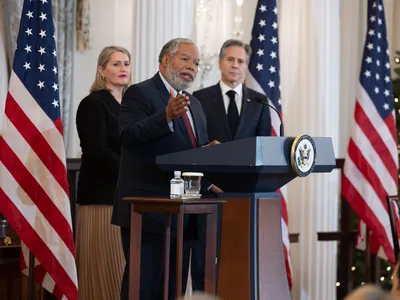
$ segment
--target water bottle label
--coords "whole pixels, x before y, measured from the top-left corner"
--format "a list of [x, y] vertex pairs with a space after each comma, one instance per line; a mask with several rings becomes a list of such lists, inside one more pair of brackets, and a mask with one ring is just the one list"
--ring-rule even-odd
[[182, 188], [182, 184], [171, 184], [170, 191], [171, 194], [176, 195], [180, 195], [184, 194], [181, 192], [183, 192]]

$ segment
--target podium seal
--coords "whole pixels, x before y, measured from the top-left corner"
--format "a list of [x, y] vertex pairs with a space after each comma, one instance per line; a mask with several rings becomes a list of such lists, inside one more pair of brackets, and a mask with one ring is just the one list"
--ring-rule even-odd
[[316, 148], [314, 140], [308, 135], [301, 135], [296, 137], [292, 144], [291, 151], [291, 165], [294, 172], [300, 177], [305, 177], [309, 175], [313, 171], [315, 164], [316, 157], [317, 153], [316, 152]]

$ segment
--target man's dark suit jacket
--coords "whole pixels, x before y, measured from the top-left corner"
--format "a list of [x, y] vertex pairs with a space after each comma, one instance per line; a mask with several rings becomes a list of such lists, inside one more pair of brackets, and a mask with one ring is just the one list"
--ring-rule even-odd
[[243, 86], [242, 101], [242, 105], [238, 127], [234, 136], [231, 134], [228, 123], [221, 89], [219, 83], [215, 85], [192, 93], [202, 104], [207, 116], [207, 122], [209, 141], [217, 140], [221, 142], [221, 143], [256, 136], [271, 136], [271, 120], [269, 107], [256, 101], [257, 97], [267, 102], [266, 96]]
[[[174, 132], [171, 132], [167, 122], [165, 110], [170, 96], [158, 72], [153, 78], [131, 86], [124, 95], [120, 111], [120, 130], [122, 149], [120, 170], [113, 210], [112, 223], [126, 228], [130, 228], [130, 203], [122, 200], [123, 197], [132, 196], [148, 196], [152, 195], [169, 196], [170, 190], [170, 181], [173, 176], [173, 172], [162, 172], [156, 165], [156, 156], [191, 149], [193, 147], [182, 117], [173, 121]], [[202, 106], [198, 100], [189, 94], [190, 102], [190, 109], [194, 124], [198, 146], [202, 146], [208, 143], [206, 120]], [[143, 231], [163, 233], [163, 223], [164, 219], [162, 215], [152, 213], [143, 217]], [[173, 218], [172, 227], [176, 223]]]
[[80, 204], [91, 204], [112, 205], [113, 203], [118, 175], [119, 163], [121, 150], [118, 126], [118, 120], [120, 105], [112, 95], [106, 90], [94, 91], [80, 102], [76, 117], [76, 124], [82, 151], [82, 161], [78, 180], [77, 201]]

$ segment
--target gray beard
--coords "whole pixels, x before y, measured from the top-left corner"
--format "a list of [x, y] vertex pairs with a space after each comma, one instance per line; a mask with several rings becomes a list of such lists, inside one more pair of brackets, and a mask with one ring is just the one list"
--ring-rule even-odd
[[194, 81], [188, 82], [187, 82], [181, 79], [178, 74], [171, 69], [169, 65], [166, 70], [166, 76], [167, 78], [170, 82], [172, 87], [177, 91], [183, 91], [190, 87], [193, 82]]

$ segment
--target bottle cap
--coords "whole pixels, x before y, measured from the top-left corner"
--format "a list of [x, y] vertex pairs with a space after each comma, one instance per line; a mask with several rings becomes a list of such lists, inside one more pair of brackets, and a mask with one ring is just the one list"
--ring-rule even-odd
[[174, 171], [174, 175], [175, 177], [179, 176], [180, 178], [181, 174], [181, 171]]

